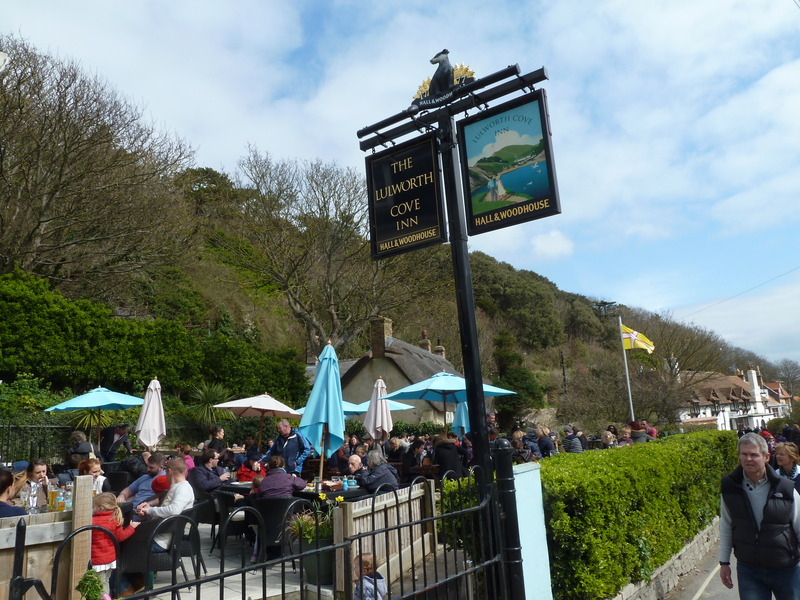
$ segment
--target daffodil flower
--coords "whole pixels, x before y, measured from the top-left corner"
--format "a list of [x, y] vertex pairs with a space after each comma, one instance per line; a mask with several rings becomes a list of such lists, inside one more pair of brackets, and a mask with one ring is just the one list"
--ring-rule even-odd
[[324, 493], [320, 493], [319, 495], [319, 499], [323, 501], [324, 501], [327, 499], [327, 495]]
[[344, 501], [344, 497], [343, 496], [339, 496], [335, 498], [336, 503], [337, 502], [341, 502]]

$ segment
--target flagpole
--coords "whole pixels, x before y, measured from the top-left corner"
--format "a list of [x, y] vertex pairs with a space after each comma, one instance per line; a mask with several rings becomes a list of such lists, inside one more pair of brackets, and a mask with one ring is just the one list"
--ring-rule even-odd
[[634, 410], [632, 400], [631, 388], [629, 372], [623, 336], [621, 316], [618, 316], [618, 323], [624, 364], [629, 404], [631, 420], [635, 422]]

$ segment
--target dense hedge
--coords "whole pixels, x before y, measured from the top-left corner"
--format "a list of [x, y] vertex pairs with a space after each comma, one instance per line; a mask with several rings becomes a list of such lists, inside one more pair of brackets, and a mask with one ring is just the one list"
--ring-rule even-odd
[[737, 466], [735, 432], [703, 431], [630, 447], [579, 454], [561, 454], [542, 462], [541, 470], [553, 592], [556, 600], [613, 598], [627, 583], [648, 579], [656, 569], [676, 553], [718, 513], [720, 477]]
[[273, 396], [294, 406], [300, 405], [306, 398], [309, 388], [304, 365], [295, 359], [296, 352], [288, 349], [263, 352], [246, 340], [230, 336], [219, 330], [213, 332], [192, 330], [177, 321], [115, 318], [108, 307], [88, 301], [71, 301], [52, 291], [43, 279], [18, 271], [0, 276], [0, 380], [13, 381], [23, 373], [29, 373], [49, 383], [56, 390], [67, 388], [78, 393], [99, 385], [130, 394], [157, 375], [165, 392], [183, 396], [194, 386], [204, 381], [224, 384], [234, 396], [252, 396], [267, 391]]

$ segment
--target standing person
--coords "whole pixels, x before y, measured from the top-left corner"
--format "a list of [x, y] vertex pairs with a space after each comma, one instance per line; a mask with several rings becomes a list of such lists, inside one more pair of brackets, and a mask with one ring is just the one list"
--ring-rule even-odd
[[655, 427], [651, 425], [645, 420], [641, 420], [642, 429], [643, 428], [647, 435], [654, 439], [658, 439], [658, 433]]
[[310, 446], [308, 442], [300, 432], [290, 426], [288, 420], [283, 419], [278, 422], [277, 427], [279, 435], [275, 439], [273, 444], [262, 458], [260, 462], [265, 462], [272, 456], [278, 455], [284, 458], [286, 471], [292, 475], [299, 476], [302, 472], [303, 463], [310, 451]]
[[227, 449], [227, 444], [224, 440], [225, 432], [224, 428], [215, 425], [210, 428], [210, 440], [205, 449], [214, 449], [220, 454]]
[[739, 467], [732, 473], [723, 477], [721, 487], [720, 528], [720, 579], [726, 587], [733, 588], [730, 564], [731, 549], [737, 557], [737, 574], [740, 600], [767, 599], [773, 592], [778, 600], [798, 600], [800, 596], [800, 574], [797, 533], [800, 529], [800, 498], [791, 481], [781, 477], [768, 465], [769, 455], [765, 440], [757, 434], [747, 433], [738, 440]]
[[797, 491], [800, 492], [800, 453], [797, 446], [793, 443], [790, 442], [786, 443], [779, 443], [775, 448], [775, 461], [778, 467], [777, 471], [781, 477], [784, 477], [792, 481]]
[[[115, 497], [112, 493], [101, 493], [93, 498], [93, 510], [92, 525], [100, 526], [109, 530], [120, 543], [132, 536], [140, 522], [131, 522], [127, 527], [123, 526], [123, 516]], [[117, 566], [116, 562], [117, 558], [115, 547], [112, 540], [103, 532], [94, 529], [92, 533], [91, 552], [92, 567], [99, 574], [103, 587], [103, 592], [109, 594], [109, 582], [111, 573]]]
[[385, 580], [380, 573], [375, 570], [374, 563], [374, 559], [372, 553], [364, 553], [359, 556], [354, 557], [353, 561], [354, 583], [354, 591], [353, 600], [383, 600], [387, 595], [387, 588]]
[[563, 428], [564, 434], [563, 447], [565, 452], [570, 453], [583, 453], [584, 449], [579, 438], [573, 431], [573, 427], [566, 425]]
[[120, 447], [124, 447], [128, 453], [132, 453], [132, 448], [130, 444], [129, 435], [130, 426], [125, 424], [109, 427], [101, 430], [100, 451], [103, 457], [104, 462], [113, 462]]
[[542, 458], [550, 457], [556, 455], [556, 449], [549, 435], [549, 434], [543, 426], [539, 425], [535, 427], [535, 431], [537, 442]]

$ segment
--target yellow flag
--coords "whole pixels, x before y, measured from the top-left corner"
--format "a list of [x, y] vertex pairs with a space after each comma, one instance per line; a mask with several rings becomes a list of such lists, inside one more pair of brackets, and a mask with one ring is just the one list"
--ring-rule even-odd
[[624, 349], [640, 348], [645, 350], [649, 353], [653, 352], [655, 348], [654, 344], [645, 336], [641, 333], [635, 331], [624, 325], [621, 325], [621, 335]]

